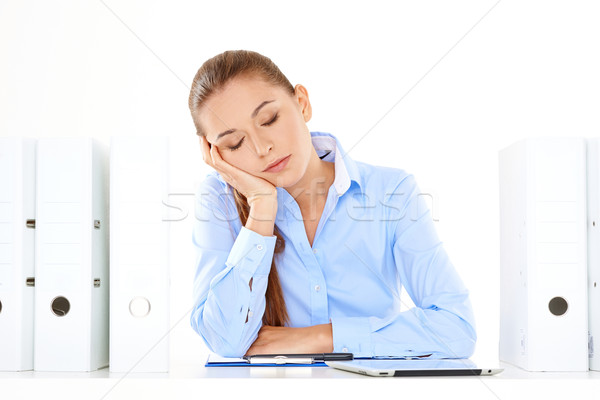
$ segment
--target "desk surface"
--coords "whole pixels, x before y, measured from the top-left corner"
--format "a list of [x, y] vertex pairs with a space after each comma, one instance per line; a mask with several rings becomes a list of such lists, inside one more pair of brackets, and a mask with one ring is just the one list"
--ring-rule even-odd
[[[326, 367], [264, 367], [258, 366], [236, 367], [204, 367], [202, 363], [194, 364], [174, 363], [168, 373], [120, 373], [110, 372], [107, 367], [93, 372], [51, 372], [33, 371], [11, 372], [0, 372], [0, 382], [5, 379], [19, 380], [24, 379], [205, 379], [232, 378], [236, 379], [259, 378], [307, 378], [330, 379], [372, 379], [374, 378]], [[551, 379], [600, 380], [600, 371], [576, 372], [529, 372], [509, 364], [500, 362], [498, 365], [505, 370], [498, 375], [481, 378], [488, 379]], [[427, 377], [427, 379], [470, 379], [474, 377]]]
[[594, 371], [575, 373], [539, 373], [528, 372], [508, 364], [499, 363], [504, 372], [494, 376], [480, 377], [441, 377], [385, 378], [369, 377], [325, 367], [216, 367], [206, 368], [201, 364], [173, 364], [169, 373], [112, 373], [106, 368], [89, 373], [43, 372], [34, 371], [14, 372], [0, 372], [0, 399], [38, 399], [129, 399], [140, 400], [190, 397], [195, 398], [204, 397], [208, 393], [231, 394], [223, 398], [263, 399], [280, 397], [285, 392], [285, 398], [307, 398], [306, 393], [315, 393], [334, 398], [360, 398], [370, 400], [379, 393], [387, 398], [394, 393], [419, 395], [419, 400], [426, 398], [494, 400], [532, 399], [536, 400], [557, 399], [600, 399], [600, 372]]

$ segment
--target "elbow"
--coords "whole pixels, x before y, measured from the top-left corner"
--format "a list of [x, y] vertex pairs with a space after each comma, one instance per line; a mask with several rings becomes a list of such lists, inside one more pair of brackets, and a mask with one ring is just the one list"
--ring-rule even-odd
[[248, 349], [243, 347], [238, 344], [230, 343], [219, 338], [213, 338], [213, 340], [209, 340], [205, 335], [200, 334], [207, 346], [210, 351], [217, 354], [222, 357], [241, 358], [245, 355]]
[[477, 335], [475, 327], [474, 320], [469, 322], [465, 322], [466, 325], [465, 334], [465, 358], [472, 356], [475, 350], [477, 339]]
[[474, 354], [477, 338], [474, 322], [472, 318], [462, 318], [455, 314], [445, 313], [448, 319], [445, 325], [446, 335], [439, 338], [444, 341], [443, 352], [445, 357], [454, 358], [469, 358]]
[[190, 317], [190, 324], [192, 328], [202, 339], [209, 351], [216, 353], [222, 356], [226, 356], [221, 352], [222, 344], [217, 335], [209, 335], [205, 326], [202, 320], [202, 311], [200, 307], [193, 310]]
[[448, 312], [447, 316], [451, 325], [454, 327], [448, 331], [453, 332], [450, 342], [453, 345], [449, 346], [454, 354], [450, 357], [461, 358], [470, 358], [474, 353], [477, 339], [476, 326], [474, 316], [469, 302], [467, 305], [461, 312]]
[[475, 350], [476, 340], [470, 337], [466, 337], [456, 341], [451, 347], [451, 353], [452, 351], [451, 358], [467, 358], [471, 357], [474, 353]]
[[200, 309], [197, 309], [192, 312], [190, 319], [190, 323], [193, 329], [203, 340], [208, 349], [212, 352], [224, 357], [230, 357], [239, 358], [245, 355], [249, 347], [244, 345], [241, 341], [236, 341], [236, 343], [230, 342], [208, 326], [202, 320]]
[[439, 349], [433, 354], [435, 354], [434, 358], [466, 359], [470, 357], [474, 354], [476, 342], [476, 338], [471, 335], [465, 335], [459, 334], [452, 337], [438, 338]]
[[451, 357], [460, 358], [467, 358], [471, 357], [474, 353], [476, 345], [477, 337], [476, 332], [473, 325], [466, 321], [462, 321], [463, 325], [459, 331], [460, 337], [456, 338], [453, 342], [452, 346], [450, 346], [453, 353]]
[[246, 354], [247, 350], [248, 349], [236, 348], [229, 345], [223, 345], [218, 349], [212, 350], [216, 353], [223, 357], [241, 358]]

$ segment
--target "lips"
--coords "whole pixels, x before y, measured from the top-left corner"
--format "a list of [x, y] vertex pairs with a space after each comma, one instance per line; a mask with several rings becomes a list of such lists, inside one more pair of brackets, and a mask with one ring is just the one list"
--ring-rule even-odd
[[288, 160], [291, 155], [289, 155], [278, 159], [268, 165], [262, 172], [277, 172], [284, 168], [286, 165]]

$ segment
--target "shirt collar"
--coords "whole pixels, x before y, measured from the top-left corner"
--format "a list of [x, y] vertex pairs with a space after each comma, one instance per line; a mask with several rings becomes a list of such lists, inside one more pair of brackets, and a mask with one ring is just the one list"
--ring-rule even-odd
[[343, 194], [350, 188], [352, 181], [356, 182], [362, 189], [362, 180], [357, 165], [343, 149], [338, 139], [331, 134], [320, 132], [310, 132], [313, 146], [321, 159], [325, 161], [334, 162], [335, 176], [333, 185], [339, 197]]

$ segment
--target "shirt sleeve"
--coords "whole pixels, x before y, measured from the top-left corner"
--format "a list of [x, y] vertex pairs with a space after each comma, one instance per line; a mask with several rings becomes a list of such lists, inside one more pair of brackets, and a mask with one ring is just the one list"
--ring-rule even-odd
[[201, 184], [196, 196], [194, 228], [192, 238], [196, 251], [196, 272], [194, 277], [193, 294], [195, 302], [191, 315], [190, 321], [193, 328], [204, 340], [210, 350], [225, 357], [242, 357], [256, 338], [262, 325], [262, 318], [265, 308], [265, 294], [275, 246], [276, 236], [266, 237], [242, 226], [237, 235], [232, 231], [235, 220], [239, 223], [237, 211], [227, 199], [223, 186], [214, 176], [210, 176]]
[[400, 280], [416, 306], [406, 311], [393, 313], [384, 317], [345, 317], [332, 319], [334, 352], [352, 352], [357, 357], [391, 356], [398, 357], [429, 356], [433, 358], [466, 358], [472, 355], [476, 340], [474, 318], [468, 292], [452, 264], [437, 235], [430, 211], [412, 176], [408, 175], [399, 185], [393, 193], [410, 195], [396, 197], [408, 199], [402, 204], [397, 203], [393, 206], [401, 211], [393, 228], [392, 252]]

